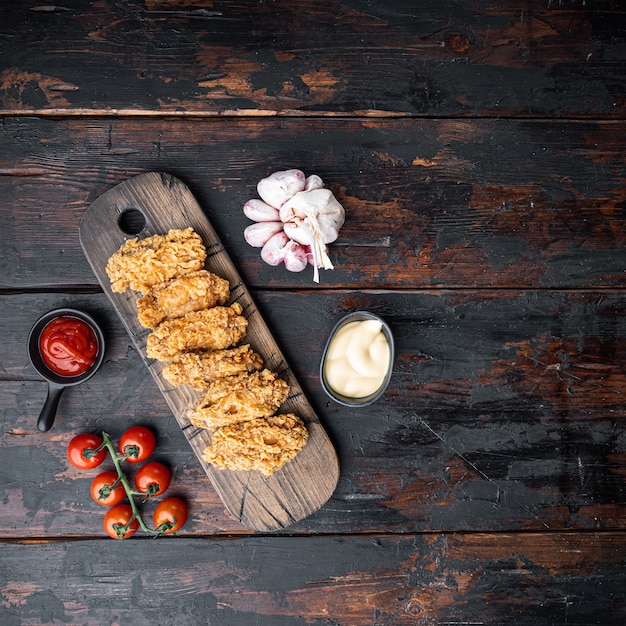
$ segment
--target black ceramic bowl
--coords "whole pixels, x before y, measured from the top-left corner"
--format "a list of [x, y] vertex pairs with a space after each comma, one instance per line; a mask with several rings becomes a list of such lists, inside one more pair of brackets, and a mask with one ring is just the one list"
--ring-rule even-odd
[[[330, 398], [340, 404], [350, 407], [361, 407], [369, 405], [375, 402], [383, 395], [387, 388], [392, 374], [395, 353], [393, 337], [390, 329], [387, 323], [380, 317], [372, 313], [365, 311], [357, 311], [346, 315], [338, 321], [330, 334], [325, 346], [320, 363], [320, 379], [323, 389]], [[366, 396], [356, 398], [340, 394], [331, 387], [326, 379], [324, 368], [327, 354], [331, 343], [337, 332], [347, 324], [351, 322], [362, 321], [375, 320], [381, 323], [382, 327], [382, 332], [389, 346], [390, 356], [388, 369], [380, 386], [376, 391]]]
[[[66, 387], [77, 385], [85, 381], [95, 374], [103, 362], [105, 349], [105, 341], [101, 328], [91, 316], [79, 310], [68, 308], [60, 308], [44, 314], [34, 325], [29, 335], [28, 342], [28, 351], [31, 364], [48, 383], [48, 393], [47, 398], [38, 420], [38, 429], [45, 432], [50, 429], [54, 421], [58, 404], [61, 394]], [[45, 327], [52, 321], [61, 317], [70, 317], [75, 318], [85, 323], [94, 331], [98, 344], [98, 350], [93, 363], [86, 371], [76, 375], [65, 376], [57, 373], [50, 369], [43, 360], [40, 350], [40, 337]]]

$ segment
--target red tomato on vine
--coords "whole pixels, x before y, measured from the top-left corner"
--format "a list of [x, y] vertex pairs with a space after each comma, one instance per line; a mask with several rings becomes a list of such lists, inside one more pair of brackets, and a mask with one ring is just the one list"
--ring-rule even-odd
[[78, 469], [92, 469], [100, 465], [106, 457], [107, 451], [103, 444], [103, 440], [99, 435], [88, 433], [77, 435], [71, 439], [67, 447], [67, 457], [72, 466]]
[[120, 438], [118, 446], [120, 452], [125, 458], [125, 460], [131, 463], [139, 463], [148, 459], [154, 451], [156, 446], [156, 438], [152, 431], [146, 427], [142, 426], [134, 426], [125, 431]]
[[153, 515], [153, 519], [156, 530], [166, 533], [172, 533], [177, 531], [186, 523], [188, 516], [188, 509], [186, 503], [178, 497], [169, 497], [160, 502], [156, 508]]
[[[131, 506], [126, 504], [120, 504], [109, 509], [104, 516], [103, 525], [105, 532], [111, 537], [115, 539], [124, 539], [132, 537], [137, 531], [139, 527], [139, 520], [133, 519], [133, 512]], [[132, 522], [129, 524], [131, 518]]]
[[121, 482], [118, 481], [119, 477], [116, 471], [109, 471], [98, 474], [92, 481], [90, 489], [91, 495], [95, 502], [104, 506], [111, 506], [119, 503], [125, 498], [126, 494], [124, 487]]
[[147, 497], [152, 497], [160, 495], [168, 489], [171, 479], [170, 472], [166, 466], [156, 461], [153, 461], [146, 464], [139, 469], [135, 477], [135, 485], [138, 491]]

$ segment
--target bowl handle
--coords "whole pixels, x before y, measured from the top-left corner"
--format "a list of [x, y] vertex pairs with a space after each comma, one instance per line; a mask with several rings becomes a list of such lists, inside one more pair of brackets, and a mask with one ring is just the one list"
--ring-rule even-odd
[[46, 400], [39, 416], [37, 426], [40, 431], [45, 432], [51, 428], [55, 418], [58, 405], [64, 386], [49, 382], [48, 387], [48, 392]]

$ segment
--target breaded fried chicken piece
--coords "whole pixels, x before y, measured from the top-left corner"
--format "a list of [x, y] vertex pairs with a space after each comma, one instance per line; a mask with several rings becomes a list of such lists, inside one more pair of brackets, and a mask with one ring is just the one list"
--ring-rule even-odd
[[269, 417], [256, 419], [223, 427], [213, 434], [211, 444], [203, 451], [203, 459], [219, 469], [242, 470], [257, 470], [268, 476], [285, 465], [289, 460], [293, 459], [308, 441], [308, 432], [301, 419], [292, 414], [282, 414]]
[[135, 238], [127, 241], [110, 257], [105, 269], [111, 282], [112, 292], [123, 292], [129, 288], [144, 294], [154, 285], [167, 281], [175, 277], [202, 269], [206, 258], [206, 250], [201, 237], [190, 228], [177, 230], [172, 229], [165, 235], [155, 235], [142, 239]]
[[137, 302], [139, 322], [146, 328], [154, 328], [163, 321], [182, 317], [190, 312], [225, 304], [228, 300], [230, 293], [230, 289], [228, 281], [206, 270], [202, 270], [174, 278], [155, 286]]
[[186, 384], [198, 391], [206, 389], [214, 380], [247, 372], [259, 371], [263, 363], [262, 357], [251, 349], [249, 343], [235, 348], [206, 352], [196, 352], [184, 353], [177, 356], [163, 369], [163, 376], [171, 384], [175, 386]]
[[166, 321], [157, 326], [148, 337], [146, 353], [149, 358], [154, 358], [164, 361], [169, 361], [182, 352], [189, 352], [197, 350], [219, 350], [233, 346], [241, 340], [245, 335], [248, 323], [245, 317], [241, 316], [242, 308], [239, 303], [234, 303], [229, 307], [217, 307], [191, 312], [181, 318]]
[[213, 430], [226, 425], [272, 415], [286, 399], [289, 391], [289, 385], [284, 381], [278, 378], [275, 373], [266, 369], [259, 372], [247, 373], [215, 380], [209, 387], [207, 391], [189, 411], [188, 416], [193, 425], [202, 428]]

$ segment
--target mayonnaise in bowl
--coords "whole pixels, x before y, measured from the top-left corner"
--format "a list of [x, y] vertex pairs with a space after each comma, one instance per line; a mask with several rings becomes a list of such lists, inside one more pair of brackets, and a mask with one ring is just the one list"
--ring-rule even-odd
[[320, 370], [322, 386], [331, 398], [347, 406], [363, 406], [371, 403], [378, 399], [386, 389], [391, 374], [394, 348], [393, 341], [389, 327], [382, 319], [368, 312], [357, 312], [347, 315], [338, 322], [330, 336], [323, 355]]

